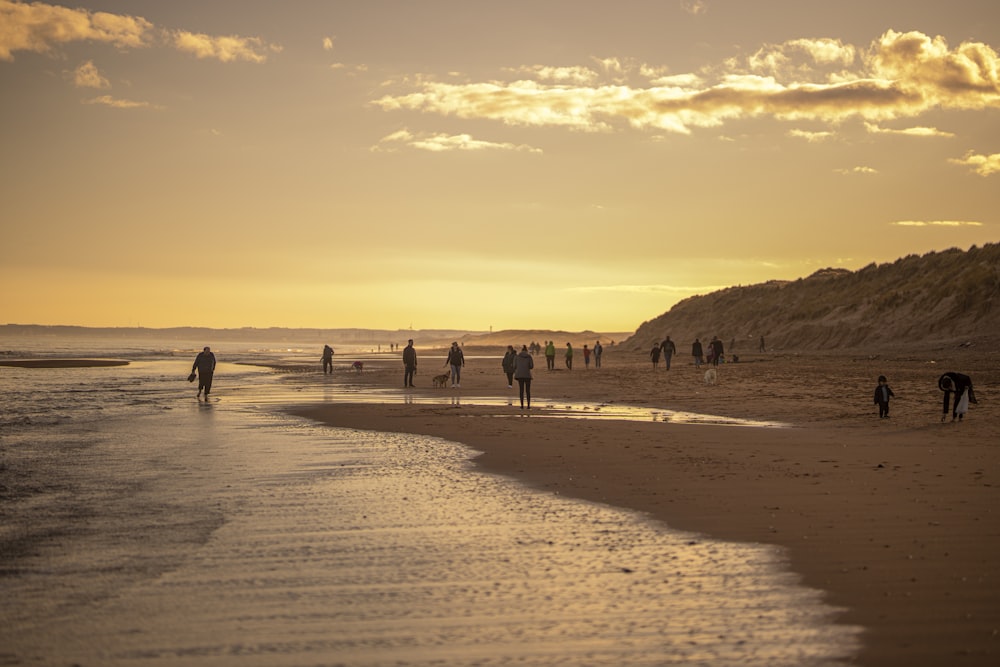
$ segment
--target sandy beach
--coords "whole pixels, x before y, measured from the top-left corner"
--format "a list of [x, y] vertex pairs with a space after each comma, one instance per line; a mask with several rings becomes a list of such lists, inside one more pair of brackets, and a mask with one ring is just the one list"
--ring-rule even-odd
[[[424, 355], [414, 389], [402, 389], [402, 368], [394, 357], [370, 364], [350, 381], [365, 386], [398, 386], [401, 393], [451, 398], [437, 403], [338, 404], [304, 409], [298, 413], [337, 426], [432, 435], [467, 444], [484, 453], [475, 462], [485, 470], [511, 476], [549, 492], [642, 511], [670, 526], [728, 540], [781, 545], [806, 585], [827, 591], [829, 603], [845, 609], [839, 621], [866, 628], [857, 665], [994, 665], [1000, 654], [1000, 540], [998, 466], [1000, 459], [1000, 410], [995, 399], [1000, 382], [1000, 359], [994, 350], [941, 346], [881, 357], [846, 352], [742, 354], [740, 363], [720, 365], [716, 385], [708, 385], [685, 353], [677, 356], [671, 370], [653, 370], [646, 356], [617, 349], [606, 351], [602, 369], [585, 368], [579, 354], [574, 369], [545, 370], [544, 357], [537, 357], [531, 413], [518, 409], [516, 388], [508, 389], [497, 357], [479, 358], [470, 349], [460, 388], [432, 389], [431, 380], [443, 359]], [[623, 421], [600, 418], [601, 406], [631, 405], [785, 423], [784, 428], [672, 423], [659, 418]], [[937, 376], [950, 369], [972, 375], [978, 400], [962, 423], [942, 422]], [[878, 375], [885, 374], [895, 394], [889, 419], [880, 419], [872, 398]], [[565, 405], [590, 403], [592, 419], [563, 418]], [[510, 395], [510, 406], [477, 405], [477, 397]]]

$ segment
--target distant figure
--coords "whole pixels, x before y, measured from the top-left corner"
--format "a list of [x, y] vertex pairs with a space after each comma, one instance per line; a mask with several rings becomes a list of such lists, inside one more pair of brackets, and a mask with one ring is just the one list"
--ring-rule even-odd
[[531, 394], [530, 390], [532, 378], [533, 360], [532, 356], [528, 352], [526, 346], [522, 346], [522, 350], [518, 354], [515, 361], [515, 367], [514, 376], [517, 380], [519, 385], [519, 394], [522, 411], [525, 408], [525, 401], [527, 401], [527, 409], [530, 410]]
[[592, 352], [585, 343], [582, 350], [585, 365], [585, 369], [589, 369], [590, 358]]
[[696, 368], [699, 368], [703, 361], [703, 354], [704, 354], [702, 345], [699, 339], [697, 337], [692, 346], [692, 355]]
[[512, 345], [508, 345], [502, 361], [502, 367], [507, 377], [508, 384], [508, 388], [512, 388], [515, 369], [515, 362], [517, 355], [517, 353]]
[[417, 367], [417, 356], [413, 344], [413, 340], [409, 338], [407, 346], [403, 349], [402, 358], [404, 366], [404, 387], [413, 387], [413, 376]]
[[573, 356], [573, 350], [571, 345], [568, 341], [566, 344], [565, 361], [566, 368], [569, 370], [572, 370]]
[[211, 352], [210, 347], [206, 346], [195, 358], [192, 368], [192, 373], [197, 370], [198, 376], [198, 399], [201, 400], [202, 391], [204, 391], [204, 397], [207, 402], [211, 390], [214, 373], [216, 366], [216, 360], [215, 355]]
[[894, 397], [894, 393], [887, 383], [887, 378], [883, 375], [878, 376], [878, 384], [874, 392], [874, 403], [879, 406], [879, 418], [889, 418], [889, 402], [891, 397]]
[[938, 386], [944, 393], [943, 411], [941, 421], [946, 421], [951, 396], [954, 392], [954, 398], [952, 414], [952, 422], [957, 418], [960, 422], [968, 410], [969, 403], [977, 403], [974, 393], [971, 378], [967, 375], [954, 372], [948, 372], [939, 377]]
[[673, 341], [671, 340], [669, 335], [667, 335], [662, 343], [660, 343], [660, 348], [665, 364], [665, 370], [670, 371], [672, 356], [677, 353], [676, 347]]
[[717, 366], [723, 358], [724, 350], [722, 341], [716, 336], [714, 336], [710, 344], [711, 348], [712, 365]]
[[657, 342], [655, 342], [649, 354], [654, 370], [657, 369], [660, 357], [660, 344]]
[[545, 353], [546, 360], [547, 366], [547, 370], [554, 370], [555, 358], [555, 350], [554, 341], [551, 340], [546, 342]]
[[764, 336], [761, 336], [759, 342], [759, 352], [763, 353], [766, 352], [766, 349]]
[[457, 341], [452, 343], [451, 349], [450, 349], [446, 360], [445, 365], [450, 365], [452, 387], [460, 387], [460, 382], [461, 370], [464, 365], [464, 354]]
[[595, 345], [593, 351], [595, 363], [595, 368], [601, 368], [601, 363], [603, 351], [603, 348], [599, 340], [595, 342]]
[[334, 350], [328, 345], [324, 345], [322, 357], [323, 370], [324, 374], [332, 374], [333, 368], [333, 362]]

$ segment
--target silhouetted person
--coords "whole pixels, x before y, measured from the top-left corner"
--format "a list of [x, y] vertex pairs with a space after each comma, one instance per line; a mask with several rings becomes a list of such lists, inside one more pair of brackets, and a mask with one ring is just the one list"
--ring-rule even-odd
[[192, 368], [192, 373], [197, 370], [198, 376], [198, 397], [200, 401], [203, 390], [205, 399], [207, 402], [212, 385], [213, 377], [216, 366], [216, 360], [215, 355], [211, 352], [210, 347], [206, 346], [195, 358]]
[[946, 421], [951, 395], [954, 394], [952, 413], [952, 421], [957, 419], [961, 421], [968, 410], [969, 403], [977, 403], [974, 393], [971, 378], [967, 375], [954, 372], [947, 372], [940, 377], [938, 383], [939, 388], [944, 392], [943, 411], [941, 421]]
[[334, 350], [328, 345], [324, 345], [322, 356], [323, 372], [332, 374], [333, 368], [333, 362]]
[[665, 369], [669, 371], [671, 367], [672, 356], [677, 353], [676, 347], [669, 335], [660, 344], [660, 349], [662, 353], [665, 364]]
[[527, 401], [527, 409], [530, 410], [531, 394], [530, 388], [532, 379], [533, 360], [532, 356], [528, 353], [526, 346], [522, 346], [522, 350], [518, 354], [515, 360], [515, 366], [514, 377], [518, 380], [521, 409], [525, 409], [525, 401]]
[[874, 403], [879, 406], [879, 418], [889, 418], [889, 402], [891, 397], [894, 397], [894, 393], [887, 383], [887, 379], [884, 375], [880, 375], [878, 379], [878, 384], [874, 393]]
[[404, 387], [413, 387], [413, 378], [417, 365], [417, 356], [413, 344], [413, 340], [409, 338], [407, 346], [403, 349], [402, 358], [404, 366]]

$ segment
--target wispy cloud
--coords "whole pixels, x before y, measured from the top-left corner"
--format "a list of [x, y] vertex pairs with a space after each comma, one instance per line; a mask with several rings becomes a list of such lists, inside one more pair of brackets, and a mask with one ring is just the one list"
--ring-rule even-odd
[[329, 37], [324, 37], [322, 41], [322, 46], [323, 50], [327, 51], [332, 50], [334, 45], [333, 38]]
[[492, 142], [474, 139], [468, 134], [449, 135], [443, 134], [425, 134], [415, 135], [408, 130], [404, 129], [383, 137], [372, 150], [381, 151], [392, 151], [402, 146], [434, 152], [459, 151], [500, 150], [536, 153], [542, 153], [541, 149], [518, 144]]
[[[490, 119], [512, 125], [561, 127], [585, 131], [612, 131], [630, 127], [634, 129], [688, 133], [697, 128], [718, 127], [731, 120], [766, 116], [782, 120], [805, 120], [836, 124], [855, 117], [873, 123], [918, 116], [934, 109], [985, 109], [1000, 105], [1000, 57], [990, 45], [967, 41], [952, 49], [942, 37], [930, 37], [918, 32], [901, 33], [890, 30], [864, 49], [829, 39], [797, 40], [765, 47], [746, 59], [728, 61], [713, 70], [634, 82], [651, 71], [650, 66], [612, 59], [599, 60], [606, 81], [589, 83], [567, 77], [572, 70], [581, 75], [587, 70], [559, 69], [568, 75], [562, 83], [551, 83], [555, 70], [533, 67], [534, 78], [467, 82], [417, 81], [415, 90], [385, 95], [373, 103], [386, 111], [408, 110], [471, 119]], [[923, 128], [900, 132], [939, 136], [939, 131]]]
[[681, 0], [680, 5], [683, 11], [693, 15], [705, 14], [708, 10], [708, 4], [707, 0]]
[[74, 9], [40, 2], [27, 3], [0, 0], [0, 60], [12, 61], [17, 51], [47, 53], [64, 44], [87, 41], [105, 43], [121, 48], [139, 48], [165, 44], [184, 52], [192, 53], [200, 58], [213, 58], [225, 62], [241, 60], [258, 63], [265, 61], [268, 53], [280, 51], [280, 46], [265, 43], [257, 37], [225, 36], [214, 36], [180, 30], [158, 28], [145, 18], [121, 14]]
[[1000, 173], [1000, 153], [988, 155], [982, 155], [969, 151], [962, 159], [950, 159], [949, 162], [972, 167], [975, 173], [985, 177], [996, 173]]
[[835, 136], [833, 132], [827, 131], [809, 131], [794, 129], [787, 132], [790, 137], [801, 138], [811, 143], [819, 143], [830, 139]]
[[874, 123], [866, 123], [865, 126], [867, 131], [872, 134], [888, 134], [921, 137], [941, 137], [950, 138], [955, 136], [953, 133], [929, 127], [914, 127], [899, 129], [883, 128]]
[[20, 51], [46, 53], [57, 45], [79, 41], [93, 41], [106, 43], [121, 47], [141, 47], [149, 45], [153, 35], [153, 25], [146, 19], [103, 12], [92, 12], [35, 2], [30, 4], [8, 0], [0, 0], [0, 60], [13, 60], [13, 52]]
[[866, 166], [856, 166], [852, 168], [835, 169], [834, 172], [846, 175], [859, 174], [866, 175], [870, 175], [879, 173], [877, 169]]
[[113, 108], [124, 109], [146, 108], [151, 109], [159, 109], [159, 106], [146, 102], [136, 101], [112, 97], [111, 95], [105, 95], [94, 98], [83, 100], [83, 104], [92, 104], [108, 106]]
[[77, 87], [104, 89], [110, 88], [110, 82], [102, 75], [92, 61], [87, 61], [79, 66], [73, 73], [74, 85]]
[[940, 221], [898, 221], [890, 223], [895, 226], [912, 227], [962, 227], [967, 226], [978, 227], [983, 226], [983, 223], [976, 221], [951, 221], [944, 220]]
[[278, 51], [280, 47], [266, 45], [261, 39], [252, 37], [226, 36], [213, 36], [205, 34], [179, 30], [172, 33], [172, 43], [180, 51], [190, 53], [201, 59], [208, 58], [216, 59], [222, 62], [244, 61], [256, 63], [266, 62], [268, 51]]

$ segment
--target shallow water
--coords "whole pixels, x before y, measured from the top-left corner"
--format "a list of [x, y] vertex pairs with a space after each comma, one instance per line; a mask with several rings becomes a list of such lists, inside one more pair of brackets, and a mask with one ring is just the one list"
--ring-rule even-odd
[[0, 661], [11, 664], [372, 665], [694, 665], [826, 665], [848, 660], [857, 647], [858, 629], [838, 625], [819, 592], [801, 587], [776, 548], [718, 542], [674, 531], [634, 513], [528, 490], [508, 479], [472, 471], [469, 448], [432, 438], [334, 429], [284, 415], [280, 405], [336, 399], [343, 389], [248, 368], [220, 366], [219, 401], [198, 404], [183, 377], [190, 363], [166, 360], [137, 363], [123, 369], [73, 369], [74, 374], [27, 377], [0, 371], [0, 388], [33, 392], [17, 404], [35, 413], [0, 430], [0, 444], [16, 470], [23, 459], [46, 471], [33, 494], [3, 501], [3, 543], [23, 547], [5, 562], [1, 585], [8, 603], [0, 613]]

